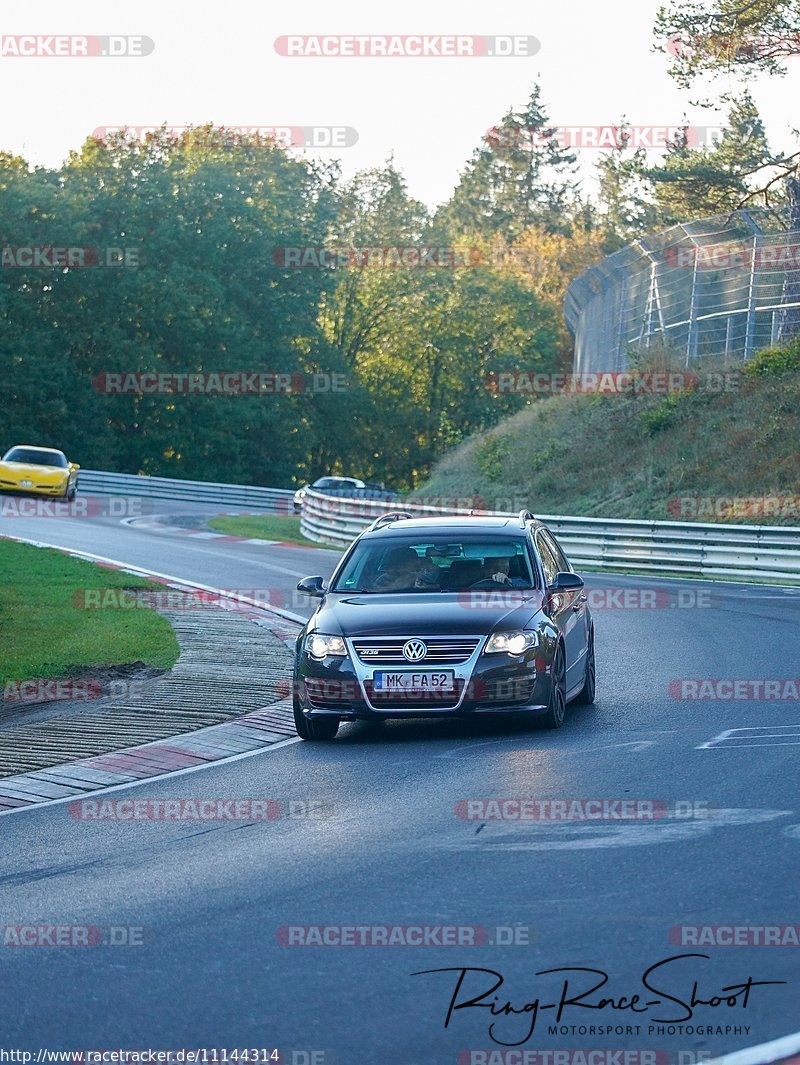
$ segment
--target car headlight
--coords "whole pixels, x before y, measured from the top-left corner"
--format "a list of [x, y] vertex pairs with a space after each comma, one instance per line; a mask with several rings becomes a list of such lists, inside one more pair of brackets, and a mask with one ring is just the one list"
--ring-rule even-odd
[[485, 648], [485, 654], [504, 653], [516, 656], [522, 655], [526, 651], [535, 647], [537, 642], [536, 633], [527, 631], [518, 630], [514, 631], [496, 633], [490, 636]]
[[339, 636], [315, 634], [306, 637], [305, 649], [312, 658], [319, 660], [329, 656], [347, 656], [347, 649], [343, 639]]

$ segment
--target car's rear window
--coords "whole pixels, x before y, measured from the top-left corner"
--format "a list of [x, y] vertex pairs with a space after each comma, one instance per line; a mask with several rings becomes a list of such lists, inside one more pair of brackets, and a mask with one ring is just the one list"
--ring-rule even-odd
[[66, 468], [68, 464], [64, 456], [60, 452], [34, 449], [18, 448], [13, 448], [3, 456], [3, 461], [15, 462], [36, 465], [48, 466], [60, 468]]
[[365, 594], [383, 594], [395, 592], [460, 592], [476, 588], [509, 588], [532, 589], [537, 586], [523, 538], [461, 536], [444, 533], [421, 538], [401, 537], [358, 541], [331, 591]]
[[350, 479], [333, 477], [324, 477], [317, 480], [312, 486], [314, 489], [325, 488], [348, 488], [356, 486], [356, 482]]

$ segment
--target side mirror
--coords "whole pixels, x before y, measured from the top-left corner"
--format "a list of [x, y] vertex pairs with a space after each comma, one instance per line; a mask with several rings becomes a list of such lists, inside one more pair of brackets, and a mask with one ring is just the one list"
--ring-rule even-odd
[[578, 574], [562, 571], [556, 574], [555, 582], [548, 588], [548, 592], [560, 592], [581, 590], [584, 586], [584, 581]]
[[74, 470], [76, 471], [80, 469], [80, 465], [76, 463], [70, 463], [70, 467]]
[[323, 598], [326, 592], [323, 576], [311, 576], [302, 579], [297, 585], [297, 591], [315, 598]]
[[546, 590], [545, 602], [547, 610], [558, 612], [565, 606], [565, 600], [571, 600], [570, 593], [576, 593], [584, 587], [584, 580], [576, 574], [563, 571], [557, 573], [554, 582]]

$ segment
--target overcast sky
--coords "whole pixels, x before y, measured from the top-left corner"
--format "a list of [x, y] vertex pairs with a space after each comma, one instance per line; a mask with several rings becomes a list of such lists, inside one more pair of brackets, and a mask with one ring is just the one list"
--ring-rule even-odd
[[[213, 123], [234, 126], [348, 126], [358, 131], [357, 144], [319, 155], [340, 157], [346, 173], [382, 163], [391, 153], [406, 175], [411, 193], [431, 205], [446, 200], [472, 150], [511, 104], [521, 104], [538, 77], [555, 126], [613, 126], [623, 114], [635, 125], [680, 125], [685, 115], [697, 126], [717, 125], [719, 116], [696, 109], [668, 76], [666, 58], [651, 51], [653, 21], [660, 0], [580, 0], [527, 4], [516, 0], [405, 0], [390, 7], [371, 0], [306, 0], [301, 4], [279, 4], [271, 0], [141, 0], [122, 5], [102, 0], [3, 0], [2, 34], [147, 35], [156, 45], [149, 57], [31, 58], [0, 57], [0, 90], [4, 101], [1, 149], [21, 154], [33, 163], [57, 165], [94, 130], [100, 126]], [[285, 34], [420, 34], [533, 35], [542, 45], [534, 57], [487, 58], [290, 58], [276, 54], [274, 39]], [[790, 61], [789, 77], [756, 83], [753, 90], [775, 148], [790, 148], [793, 103], [798, 97], [799, 57]], [[599, 152], [586, 148], [580, 154], [586, 172]]]

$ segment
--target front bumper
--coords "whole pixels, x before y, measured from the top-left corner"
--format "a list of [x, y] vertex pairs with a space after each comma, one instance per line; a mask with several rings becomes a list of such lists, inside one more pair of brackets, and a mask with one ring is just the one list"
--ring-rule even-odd
[[29, 486], [22, 486], [21, 484], [0, 480], [0, 492], [9, 494], [32, 495], [51, 497], [55, 496], [59, 497], [63, 497], [69, 486], [69, 482], [63, 482], [52, 485], [40, 484], [33, 484]]
[[451, 670], [455, 676], [455, 693], [429, 693], [397, 692], [387, 696], [373, 692], [372, 675], [375, 669], [398, 671], [415, 668], [368, 665], [359, 661], [348, 639], [349, 656], [345, 658], [327, 658], [317, 662], [298, 647], [298, 666], [295, 680], [297, 697], [304, 714], [313, 717], [334, 715], [344, 720], [370, 720], [413, 717], [463, 717], [485, 714], [528, 712], [545, 712], [549, 704], [550, 684], [549, 662], [537, 648], [517, 657], [482, 654], [483, 640], [468, 661], [461, 664], [438, 663], [428, 669]]

